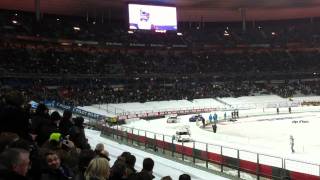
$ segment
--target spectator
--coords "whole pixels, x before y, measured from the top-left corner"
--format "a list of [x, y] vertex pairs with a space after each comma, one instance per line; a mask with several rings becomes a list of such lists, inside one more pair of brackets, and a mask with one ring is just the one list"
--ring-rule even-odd
[[85, 135], [83, 123], [84, 123], [84, 118], [82, 117], [76, 117], [74, 120], [74, 126], [71, 128], [70, 133], [70, 140], [74, 142], [77, 148], [78, 146], [81, 149], [90, 149], [90, 145], [88, 143]]
[[112, 167], [111, 169], [110, 176], [109, 180], [125, 180], [127, 179], [126, 168], [126, 164], [122, 161], [116, 161]]
[[130, 177], [131, 175], [136, 173], [137, 172], [135, 168], [136, 158], [134, 155], [130, 154], [126, 159], [126, 173], [127, 177]]
[[68, 135], [69, 135], [71, 127], [73, 126], [72, 117], [72, 112], [68, 110], [66, 110], [63, 112], [63, 116], [62, 119], [60, 123], [60, 130], [62, 134], [64, 137]]
[[45, 155], [46, 167], [43, 171], [41, 176], [41, 180], [68, 180], [73, 178], [74, 176], [73, 172], [67, 167], [64, 165], [62, 165], [60, 158], [56, 152], [52, 151], [48, 151]]
[[4, 151], [5, 149], [9, 147], [9, 145], [18, 140], [19, 140], [19, 136], [15, 133], [9, 132], [1, 132], [0, 135], [0, 152]]
[[145, 158], [143, 161], [143, 169], [138, 174], [142, 176], [143, 177], [147, 177], [151, 179], [153, 179], [156, 177], [153, 174], [154, 161], [150, 158]]
[[21, 93], [17, 91], [12, 91], [7, 93], [4, 97], [5, 105], [0, 107], [0, 120], [1, 118], [0, 127], [0, 133], [3, 132], [10, 132], [18, 134], [21, 138], [29, 139], [30, 138], [29, 133], [29, 121], [27, 112], [23, 109], [24, 98], [23, 97]]
[[29, 161], [29, 152], [25, 150], [16, 148], [10, 148], [3, 151], [0, 155], [0, 179], [3, 180], [28, 180], [26, 176], [29, 168], [30, 159]]
[[41, 146], [44, 142], [48, 140], [47, 133], [49, 130], [47, 129], [49, 124], [50, 124], [50, 120], [49, 111], [47, 107], [43, 104], [39, 104], [36, 110], [35, 116], [32, 119], [31, 128], [32, 126], [32, 132], [37, 135], [36, 140], [39, 146]]
[[186, 174], [183, 174], [179, 176], [179, 180], [191, 180], [191, 179], [190, 175]]
[[92, 159], [94, 159], [96, 156], [95, 152], [93, 150], [89, 149], [84, 149], [86, 150], [82, 150], [79, 156], [79, 169], [76, 179], [78, 180], [82, 180], [86, 179], [84, 177], [84, 173], [86, 170], [88, 166]]
[[173, 179], [169, 176], [164, 176], [166, 177], [162, 177], [161, 180], [171, 180]]
[[109, 178], [110, 172], [110, 168], [108, 160], [104, 159], [106, 158], [101, 158], [100, 157], [92, 159], [87, 168], [84, 174], [85, 178], [85, 180], [108, 180]]

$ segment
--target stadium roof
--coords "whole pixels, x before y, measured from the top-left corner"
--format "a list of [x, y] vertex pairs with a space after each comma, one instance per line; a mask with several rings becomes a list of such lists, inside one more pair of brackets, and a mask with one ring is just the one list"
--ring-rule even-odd
[[[241, 20], [239, 8], [247, 8], [247, 20], [267, 20], [290, 19], [310, 17], [320, 17], [320, 0], [134, 0], [134, 2], [141, 3], [171, 4], [178, 7], [178, 17], [179, 21], [200, 21], [202, 16], [203, 21], [236, 21]], [[126, 18], [126, 4], [129, 2], [125, 0], [40, 0], [41, 13], [68, 15], [75, 15], [86, 16], [86, 14], [93, 17], [102, 15], [114, 18]], [[1, 9], [18, 10], [29, 11], [33, 12], [35, 8], [35, 0], [1, 0], [0, 5]]]

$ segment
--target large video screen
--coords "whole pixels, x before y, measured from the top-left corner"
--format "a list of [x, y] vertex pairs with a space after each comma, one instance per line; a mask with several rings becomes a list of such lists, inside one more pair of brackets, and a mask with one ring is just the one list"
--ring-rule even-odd
[[177, 22], [176, 7], [164, 6], [149, 5], [135, 4], [128, 4], [129, 16], [129, 29], [153, 30], [177, 30]]

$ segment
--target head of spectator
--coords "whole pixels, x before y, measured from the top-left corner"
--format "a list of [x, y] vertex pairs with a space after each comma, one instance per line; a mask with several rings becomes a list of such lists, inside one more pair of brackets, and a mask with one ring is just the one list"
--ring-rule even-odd
[[72, 112], [69, 110], [64, 110], [63, 114], [62, 121], [71, 121], [72, 119]]
[[154, 162], [151, 158], [145, 158], [143, 161], [143, 168], [141, 172], [140, 173], [144, 174], [148, 174], [151, 178], [152, 179], [156, 177], [153, 176], [153, 172]]
[[164, 176], [166, 177], [162, 177], [161, 180], [171, 180], [173, 179], [169, 176]]
[[77, 116], [74, 120], [74, 125], [80, 128], [83, 128], [84, 118], [80, 116], [78, 118]]
[[73, 173], [70, 169], [63, 165], [62, 166], [61, 160], [57, 152], [53, 151], [49, 151], [45, 153], [45, 160], [47, 168], [43, 171], [41, 179], [72, 179], [73, 175]]
[[125, 163], [126, 159], [132, 154], [129, 152], [125, 152], [127, 151], [124, 152], [120, 155], [121, 159], [122, 157]]
[[48, 115], [49, 111], [49, 110], [45, 104], [40, 103], [40, 105], [39, 103], [36, 109], [36, 115], [40, 115], [40, 116], [44, 115]]
[[101, 143], [100, 143], [96, 145], [95, 152], [97, 156], [105, 158], [109, 161], [110, 161], [109, 154], [109, 152], [108, 151], [104, 149], [104, 145]]
[[153, 170], [154, 165], [154, 161], [150, 158], [145, 158], [143, 161], [143, 170], [145, 170], [149, 172], [152, 172]]
[[125, 177], [129, 175], [126, 174], [126, 164], [122, 161], [116, 161], [112, 167], [111, 170], [110, 174], [110, 178], [108, 179], [115, 180], [121, 180], [127, 178]]
[[9, 145], [15, 141], [19, 140], [19, 136], [15, 133], [9, 132], [3, 132], [1, 133], [0, 134], [0, 152], [1, 152], [6, 149]]
[[179, 176], [179, 180], [191, 180], [191, 179], [190, 175], [186, 174], [183, 174]]
[[128, 176], [129, 176], [134, 173], [136, 173], [135, 165], [136, 161], [136, 157], [134, 155], [130, 154], [126, 159], [126, 163], [127, 167], [126, 172]]
[[61, 161], [59, 156], [56, 152], [52, 151], [48, 151], [45, 155], [45, 160], [47, 165], [49, 169], [55, 170], [60, 168], [61, 164]]
[[95, 178], [99, 180], [104, 180], [109, 178], [110, 173], [110, 169], [109, 162], [107, 159], [99, 157], [92, 159], [89, 164], [84, 174], [84, 175], [86, 179]]
[[51, 122], [58, 125], [61, 119], [61, 114], [60, 116], [59, 112], [55, 111], [51, 113], [50, 118]]
[[104, 149], [104, 144], [100, 143], [99, 142], [96, 146], [94, 151], [98, 154], [100, 154]]
[[[29, 155], [29, 151], [23, 149], [15, 148], [9, 148], [5, 150], [0, 154], [0, 167], [6, 171], [12, 174], [13, 178], [12, 176], [13, 180], [15, 175], [17, 177], [22, 176], [26, 176], [28, 171], [30, 162]], [[5, 176], [0, 174], [0, 177]]]

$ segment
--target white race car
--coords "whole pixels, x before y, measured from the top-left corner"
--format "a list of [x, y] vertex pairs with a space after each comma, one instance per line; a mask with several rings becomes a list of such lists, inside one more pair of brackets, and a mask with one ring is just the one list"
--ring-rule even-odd
[[192, 141], [191, 137], [191, 133], [189, 127], [183, 127], [179, 129], [174, 136], [174, 139], [178, 141], [179, 142], [188, 142]]
[[177, 115], [170, 115], [167, 119], [167, 123], [178, 123], [180, 120]]

